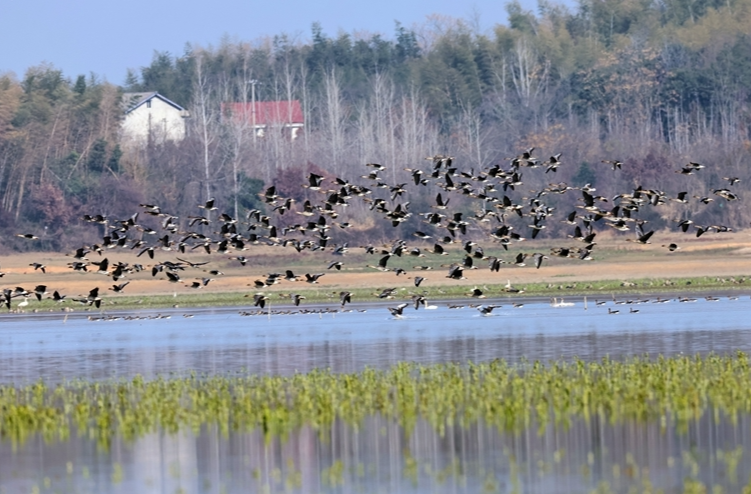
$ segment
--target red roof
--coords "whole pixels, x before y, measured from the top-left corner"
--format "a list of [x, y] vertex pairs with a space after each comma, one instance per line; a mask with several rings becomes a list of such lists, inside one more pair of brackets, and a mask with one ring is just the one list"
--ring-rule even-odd
[[223, 114], [228, 115], [232, 115], [236, 118], [247, 118], [248, 122], [253, 122], [254, 118], [256, 125], [304, 124], [303, 114], [299, 100], [293, 100], [291, 101], [271, 101], [255, 102], [255, 117], [253, 114], [253, 103], [222, 103]]

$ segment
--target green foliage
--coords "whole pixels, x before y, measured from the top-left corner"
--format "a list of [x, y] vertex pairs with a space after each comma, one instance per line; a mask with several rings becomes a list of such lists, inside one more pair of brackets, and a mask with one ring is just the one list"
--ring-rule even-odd
[[693, 23], [703, 16], [706, 15], [709, 9], [719, 9], [737, 2], [729, 2], [725, 0], [664, 0], [662, 3], [663, 9], [662, 18], [663, 22], [678, 25], [682, 25], [688, 23]]
[[189, 51], [181, 58], [175, 58], [168, 52], [155, 51], [150, 65], [141, 69], [140, 82], [136, 85], [131, 73], [126, 81], [130, 90], [143, 91], [156, 91], [180, 105], [188, 105], [191, 99], [193, 78], [193, 56]]
[[107, 163], [107, 168], [114, 173], [118, 173], [121, 171], [120, 166], [120, 160], [123, 154], [119, 144], [116, 144], [113, 150]]
[[263, 210], [263, 202], [261, 199], [259, 194], [261, 194], [264, 188], [264, 184], [262, 180], [247, 176], [241, 173], [238, 179], [239, 185], [238, 202], [239, 206], [247, 210], [258, 209]]
[[74, 151], [71, 152], [71, 153], [59, 160], [55, 169], [57, 175], [62, 176], [69, 174], [71, 170], [75, 167], [78, 162], [80, 158], [80, 154]]
[[[615, 158], [635, 163], [632, 171], [617, 176], [600, 174], [600, 187], [609, 187], [618, 178], [635, 183], [647, 178], [663, 188], [668, 166], [655, 167], [646, 156], [652, 144], [632, 146], [622, 135], [653, 142], [664, 165], [699, 149], [728, 171], [719, 171], [703, 185], [719, 187], [720, 176], [739, 176], [745, 184], [749, 173], [737, 163], [747, 162], [751, 68], [748, 27], [751, 17], [749, 0], [667, 0], [657, 3], [646, 0], [585, 0], [574, 9], [542, 0], [536, 12], [524, 10], [519, 1], [508, 2], [509, 26], [496, 26], [492, 33], [479, 34], [460, 20], [436, 18], [418, 34], [396, 22], [393, 35], [326, 34], [319, 23], [312, 26], [309, 43], [279, 34], [269, 43], [237, 43], [223, 40], [218, 48], [194, 49], [188, 44], [181, 56], [155, 50], [150, 65], [128, 73], [124, 90], [157, 91], [189, 109], [194, 98], [196, 61], [200, 60], [211, 88], [221, 87], [222, 101], [249, 101], [251, 86], [240, 81], [256, 79], [256, 100], [305, 99], [305, 135], [292, 146], [277, 150], [268, 178], [290, 163], [325, 162], [318, 139], [326, 139], [325, 77], [333, 72], [341, 89], [345, 156], [340, 161], [372, 152], [399, 159], [379, 141], [375, 147], [350, 140], [368, 118], [388, 123], [396, 140], [415, 131], [440, 129], [440, 138], [414, 139], [425, 153], [455, 154], [458, 166], [465, 166], [468, 154], [477, 162], [501, 161], [534, 139], [537, 149], [556, 153], [558, 145], [574, 167], [563, 166], [557, 176], [576, 185], [595, 182], [595, 160]], [[9, 195], [3, 202], [10, 215], [22, 221], [37, 217], [23, 202], [34, 186], [50, 182], [63, 191], [66, 199], [88, 205], [103, 175], [133, 178], [138, 190], [164, 190], [166, 204], [187, 204], [197, 174], [195, 133], [183, 142], [152, 146], [142, 155], [124, 155], [116, 144], [119, 114], [116, 88], [80, 74], [71, 81], [51, 65], [31, 66], [20, 82], [6, 75], [0, 80], [0, 182]], [[244, 176], [238, 202], [247, 209], [260, 207], [261, 182]], [[373, 117], [375, 75], [389, 94], [388, 108]], [[728, 209], [718, 204], [701, 212], [708, 225], [728, 219]], [[215, 158], [216, 190], [231, 190], [222, 158]], [[424, 126], [417, 112], [413, 130], [398, 107], [425, 110]], [[567, 198], [547, 198], [561, 208], [573, 203]], [[469, 115], [477, 115], [477, 127], [468, 134]], [[748, 219], [738, 216], [731, 226], [748, 225]], [[721, 156], [711, 153], [705, 142], [714, 142]], [[299, 157], [301, 142], [313, 156]], [[302, 193], [295, 182], [296, 191], [286, 190], [290, 198]], [[394, 171], [415, 163], [399, 163]], [[407, 225], [417, 228], [417, 217]]]
[[21, 105], [12, 121], [13, 126], [18, 128], [33, 124], [44, 124], [54, 119], [56, 105], [64, 102], [69, 95], [69, 90], [60, 70], [54, 69], [50, 66], [42, 65], [30, 68], [21, 84], [24, 94]]
[[104, 172], [107, 155], [107, 141], [101, 138], [96, 140], [89, 151], [86, 165], [89, 170], [99, 173]]
[[172, 57], [168, 52], [161, 52], [155, 51], [151, 63], [148, 67], [144, 67], [141, 72], [142, 84], [144, 88], [149, 88], [169, 97], [175, 93], [176, 77], [175, 68], [173, 64]]
[[47, 65], [40, 65], [42, 66], [33, 67], [28, 70], [24, 79], [21, 85], [27, 95], [38, 93], [50, 100], [54, 101], [65, 97], [67, 93], [67, 81], [63, 78], [62, 71]]
[[[449, 134], [465, 108], [489, 107], [497, 96], [511, 97], [527, 91], [535, 97], [546, 99], [545, 118], [568, 117], [573, 109], [581, 118], [591, 118], [590, 110], [599, 113], [640, 111], [645, 104], [655, 109], [654, 119], [659, 109], [680, 106], [689, 113], [699, 106], [713, 123], [718, 101], [728, 94], [749, 98], [744, 84], [751, 72], [744, 23], [747, 15], [740, 2], [671, 0], [657, 4], [648, 0], [580, 2], [575, 12], [549, 2], [541, 2], [538, 14], [524, 9], [518, 1], [507, 2], [508, 26], [497, 26], [493, 36], [475, 34], [461, 21], [447, 21], [429, 35], [429, 41], [421, 48], [415, 32], [396, 22], [392, 39], [377, 34], [362, 39], [343, 32], [334, 37], [327, 35], [319, 23], [312, 24], [310, 42], [298, 45], [284, 35], [274, 36], [273, 43], [248, 49], [224, 41], [218, 50], [204, 52], [209, 73], [226, 81], [249, 74], [263, 83], [255, 88], [258, 100], [278, 99], [280, 93], [277, 81], [284, 78], [284, 70], [305, 68], [308, 95], [323, 93], [324, 76], [334, 69], [348, 104], [360, 107], [376, 74], [384, 75], [397, 83], [397, 91], [405, 94], [417, 87], [444, 132]], [[188, 105], [192, 91], [194, 58], [191, 46], [183, 57], [176, 58], [166, 52], [156, 52], [150, 65], [141, 69], [140, 77], [131, 71], [125, 83], [129, 90], [156, 90], [179, 103]], [[523, 104], [513, 107], [507, 118], [514, 120], [517, 127], [529, 125], [530, 94], [525, 94]], [[247, 88], [227, 88], [227, 99], [247, 100]], [[705, 22], [698, 37], [683, 24]], [[531, 52], [528, 58], [521, 57], [520, 42]], [[293, 97], [300, 98], [299, 83]], [[493, 112], [485, 112], [486, 118], [492, 118]]]
[[127, 69], [126, 78], [124, 84], [124, 90], [131, 92], [135, 92], [139, 90], [140, 83], [138, 75], [134, 69]]
[[744, 91], [746, 99], [751, 94], [748, 90], [748, 82], [751, 77], [751, 52], [748, 47], [751, 42], [751, 36], [743, 34], [736, 37], [733, 43], [726, 46], [718, 55], [715, 61], [709, 69], [708, 73], [718, 78], [726, 90], [737, 91]]
[[481, 103], [484, 90], [492, 84], [493, 75], [489, 43], [484, 43], [477, 47], [471, 33], [461, 30], [440, 39], [432, 51], [415, 64], [415, 74], [422, 94], [426, 99], [428, 106], [434, 110], [441, 120], [444, 132], [448, 130], [449, 123], [461, 115], [460, 109], [477, 107]]
[[86, 90], [86, 80], [84, 75], [79, 75], [76, 80], [75, 84], [72, 91], [80, 96], [83, 96]]
[[0, 386], [0, 428], [5, 438], [21, 445], [37, 433], [47, 441], [67, 440], [73, 427], [84, 432], [106, 450], [116, 435], [130, 442], [159, 430], [174, 434], [182, 428], [198, 429], [214, 424], [224, 433], [261, 431], [267, 439], [282, 438], [305, 427], [318, 431], [326, 430], [337, 420], [356, 427], [367, 418], [377, 415], [399, 423], [409, 435], [420, 420], [442, 436], [450, 423], [466, 429], [480, 422], [503, 431], [519, 433], [538, 427], [566, 427], [573, 420], [597, 419], [613, 423], [666, 421], [683, 430], [706, 413], [722, 413], [731, 418], [751, 412], [748, 390], [751, 385], [748, 356], [740, 352], [734, 356], [683, 356], [653, 359], [636, 357], [621, 362], [605, 358], [598, 362], [573, 361], [527, 362], [512, 366], [501, 360], [483, 363], [419, 365], [402, 362], [384, 371], [367, 369], [357, 373], [337, 374], [322, 369], [289, 377], [248, 375], [159, 378], [148, 382], [138, 375], [130, 381], [90, 382], [77, 381], [52, 387], [41, 381], [27, 386]]
[[538, 22], [534, 15], [531, 11], [524, 11], [518, 0], [514, 0], [509, 2], [505, 6], [509, 22], [509, 27], [514, 30], [524, 33], [535, 33]]
[[419, 57], [421, 53], [416, 34], [412, 31], [405, 29], [402, 24], [397, 21], [396, 24], [396, 41], [395, 49], [397, 62], [403, 62], [409, 59], [415, 59]]
[[654, 3], [649, 0], [604, 0], [591, 2], [591, 19], [594, 29], [606, 46], [613, 46], [620, 36], [627, 35], [642, 28], [651, 16], [655, 15], [655, 11], [651, 8]]
[[51, 168], [52, 174], [60, 179], [60, 186], [68, 197], [74, 198], [81, 203], [85, 203], [89, 190], [92, 186], [92, 181], [88, 174], [75, 173], [81, 159], [81, 156], [76, 152], [72, 152], [56, 163]]

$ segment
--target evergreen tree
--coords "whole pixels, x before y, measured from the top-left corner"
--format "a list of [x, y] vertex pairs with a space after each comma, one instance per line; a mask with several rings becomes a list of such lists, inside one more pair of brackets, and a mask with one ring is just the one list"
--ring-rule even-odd
[[107, 141], [101, 138], [96, 140], [89, 151], [86, 165], [89, 170], [99, 173], [105, 170], [104, 169], [106, 161], [107, 147]]
[[120, 173], [120, 160], [122, 157], [123, 153], [121, 149], [119, 144], [116, 144], [113, 150], [107, 163], [107, 168], [114, 173]]
[[85, 76], [83, 75], [78, 75], [75, 84], [72, 91], [80, 96], [83, 96], [86, 90], [86, 83]]

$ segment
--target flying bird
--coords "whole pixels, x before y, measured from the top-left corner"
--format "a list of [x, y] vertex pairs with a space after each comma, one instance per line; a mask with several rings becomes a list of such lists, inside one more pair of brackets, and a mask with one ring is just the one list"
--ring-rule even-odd
[[400, 304], [396, 307], [388, 307], [388, 309], [394, 318], [402, 318], [403, 316], [403, 311], [409, 304], [405, 303], [401, 303], [403, 304]]

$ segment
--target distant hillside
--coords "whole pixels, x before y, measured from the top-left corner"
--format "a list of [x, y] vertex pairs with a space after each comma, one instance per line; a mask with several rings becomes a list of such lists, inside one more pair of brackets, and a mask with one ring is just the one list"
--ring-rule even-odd
[[[157, 52], [150, 66], [131, 72], [123, 88], [82, 76], [68, 77], [51, 66], [30, 67], [22, 80], [0, 75], [0, 230], [7, 238], [4, 249], [29, 249], [29, 243], [15, 239], [14, 234], [45, 231], [44, 240], [34, 247], [59, 250], [99, 241], [80, 221], [85, 213], [127, 219], [141, 203], [157, 202], [186, 225], [197, 204], [214, 195], [220, 208], [234, 216], [264, 205], [257, 194], [273, 183], [292, 192], [312, 170], [354, 181], [369, 161], [389, 166], [382, 179], [392, 184], [411, 180], [404, 168], [423, 166], [426, 155], [448, 154], [461, 169], [477, 171], [502, 163], [533, 146], [543, 159], [562, 152], [561, 165], [555, 173], [527, 174], [524, 186], [537, 193], [553, 181], [579, 186], [589, 183], [605, 196], [641, 187], [701, 198], [725, 186], [724, 177], [740, 179], [737, 194], [742, 197], [751, 179], [749, 170], [751, 63], [751, 0], [691, 1], [583, 0], [576, 11], [542, 1], [537, 15], [523, 10], [517, 2], [508, 3], [509, 26], [498, 25], [492, 33], [476, 33], [462, 20], [439, 19], [413, 30], [397, 24], [393, 37], [360, 38], [347, 32], [331, 38], [314, 24], [309, 41], [293, 41], [284, 35], [205, 48], [193, 46], [180, 56]], [[188, 110], [188, 138], [178, 142], [152, 143], [141, 149], [127, 149], [118, 145], [123, 92], [156, 91]], [[221, 103], [261, 101], [299, 101], [305, 124], [297, 139], [273, 129], [254, 137], [249, 121], [221, 116]], [[716, 201], [711, 205], [692, 204], [687, 211], [698, 221], [735, 227], [749, 225], [751, 212]], [[707, 167], [685, 190], [675, 171], [692, 160]], [[649, 218], [654, 228], [673, 225], [678, 206], [670, 203]], [[572, 194], [546, 199], [561, 212], [575, 207], [578, 196]], [[348, 211], [358, 226], [371, 225], [367, 207]], [[360, 227], [362, 238], [388, 238], [388, 229]], [[540, 233], [541, 237], [566, 235], [568, 226], [556, 223]], [[622, 172], [614, 173], [602, 160], [623, 161]]]

